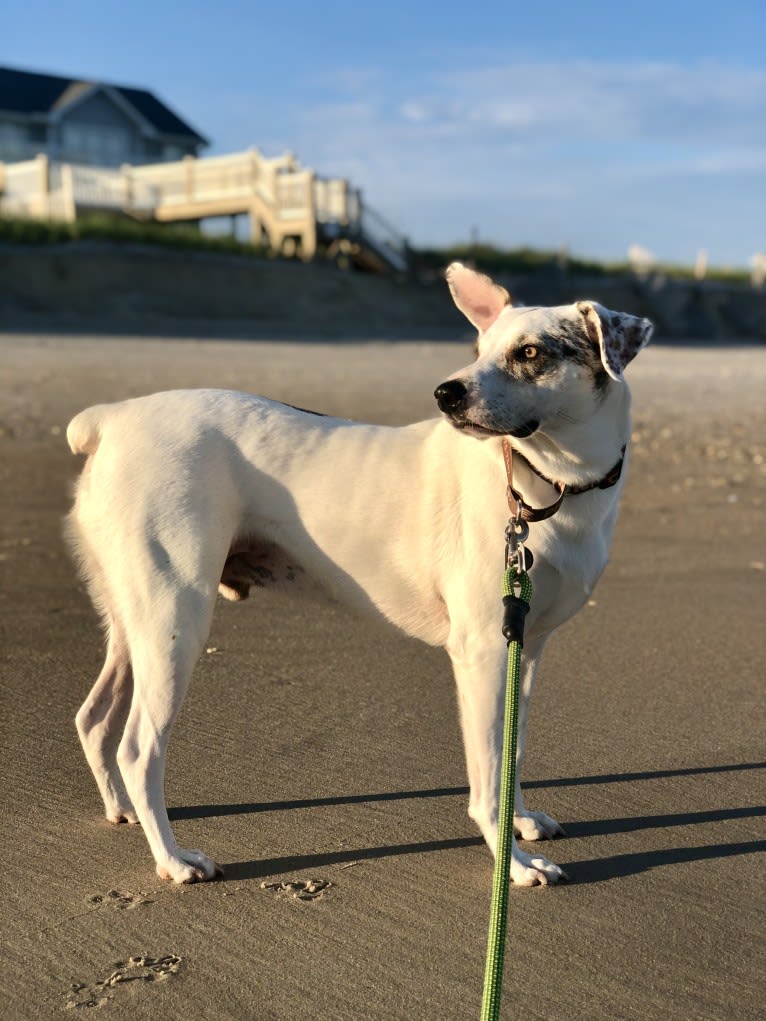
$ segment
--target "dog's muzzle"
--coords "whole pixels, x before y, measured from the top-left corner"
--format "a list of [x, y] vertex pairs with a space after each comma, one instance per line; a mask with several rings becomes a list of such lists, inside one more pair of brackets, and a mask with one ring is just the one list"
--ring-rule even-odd
[[434, 393], [439, 409], [447, 415], [454, 415], [466, 410], [468, 391], [464, 383], [459, 380], [448, 380], [437, 387]]
[[514, 428], [503, 430], [494, 429], [470, 420], [465, 415], [468, 405], [468, 389], [461, 380], [447, 380], [436, 388], [434, 393], [439, 409], [449, 417], [452, 425], [459, 429], [469, 430], [473, 433], [486, 436], [509, 435], [519, 438], [525, 438], [531, 435], [539, 428], [540, 422], [536, 419], [531, 419]]

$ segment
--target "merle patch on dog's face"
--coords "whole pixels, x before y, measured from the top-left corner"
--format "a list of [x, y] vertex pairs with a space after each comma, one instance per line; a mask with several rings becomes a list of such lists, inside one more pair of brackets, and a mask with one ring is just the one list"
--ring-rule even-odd
[[599, 354], [588, 337], [586, 330], [577, 322], [563, 321], [559, 324], [551, 326], [539, 333], [533, 332], [523, 334], [509, 349], [505, 357], [505, 369], [511, 376], [522, 381], [533, 382], [553, 373], [562, 362], [570, 361], [589, 370], [592, 375], [594, 388], [598, 393], [606, 387], [608, 378]]
[[480, 436], [499, 434], [527, 436], [538, 429], [586, 419], [606, 392], [609, 382], [599, 349], [588, 332], [583, 315], [574, 305], [560, 308], [506, 308], [478, 341], [476, 362], [453, 377], [465, 385], [465, 398], [448, 414], [452, 424]]
[[623, 371], [652, 336], [651, 321], [628, 313], [613, 312], [590, 299], [559, 307], [513, 307], [507, 292], [490, 279], [457, 262], [448, 267], [446, 275], [455, 304], [479, 332], [473, 364], [452, 375], [435, 389], [438, 406], [456, 428], [468, 430], [478, 435], [503, 435], [528, 436], [538, 431], [555, 431], [587, 420], [611, 391], [612, 383], [623, 384]]

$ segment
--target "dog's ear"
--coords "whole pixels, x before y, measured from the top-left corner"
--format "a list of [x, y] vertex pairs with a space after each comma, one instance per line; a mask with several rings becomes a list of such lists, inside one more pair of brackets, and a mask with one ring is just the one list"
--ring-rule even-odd
[[589, 338], [599, 349], [602, 363], [607, 372], [614, 380], [622, 381], [624, 368], [650, 340], [653, 330], [653, 325], [650, 320], [625, 313], [613, 312], [593, 301], [579, 301], [576, 307], [585, 319], [585, 325]]
[[453, 262], [447, 269], [445, 275], [454, 301], [457, 307], [476, 328], [482, 333], [486, 331], [498, 317], [503, 308], [511, 303], [510, 295], [504, 288], [496, 284], [488, 277], [464, 266], [458, 262]]

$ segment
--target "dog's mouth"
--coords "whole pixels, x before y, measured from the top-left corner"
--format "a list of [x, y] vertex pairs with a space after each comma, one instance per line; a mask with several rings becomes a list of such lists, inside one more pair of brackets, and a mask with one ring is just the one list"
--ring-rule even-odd
[[520, 426], [511, 430], [497, 430], [478, 424], [467, 419], [458, 419], [450, 418], [451, 424], [458, 429], [479, 437], [491, 437], [511, 435], [515, 438], [526, 438], [532, 435], [540, 426], [539, 420], [531, 419], [525, 422]]

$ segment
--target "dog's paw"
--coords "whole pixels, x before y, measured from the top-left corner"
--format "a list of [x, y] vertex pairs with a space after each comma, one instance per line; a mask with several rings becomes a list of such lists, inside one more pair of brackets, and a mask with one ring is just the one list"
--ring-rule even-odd
[[133, 824], [138, 823], [138, 818], [131, 799], [126, 790], [121, 776], [118, 771], [109, 772], [105, 770], [103, 782], [101, 788], [106, 820], [111, 823], [116, 824], [126, 823]]
[[180, 884], [188, 884], [212, 880], [224, 874], [219, 865], [199, 850], [190, 850], [178, 849], [176, 856], [157, 864], [156, 869], [158, 876], [162, 879], [167, 879]]
[[114, 808], [106, 812], [107, 821], [113, 824], [126, 824], [136, 825], [139, 821], [135, 812], [133, 809]]
[[125, 791], [116, 791], [108, 790], [104, 797], [105, 816], [108, 822], [115, 824], [138, 824], [138, 817], [131, 800]]
[[514, 884], [521, 886], [551, 885], [568, 878], [564, 870], [544, 857], [528, 855], [514, 846], [511, 864], [511, 879]]
[[534, 812], [525, 810], [514, 815], [514, 833], [518, 838], [529, 841], [552, 839], [557, 836], [565, 833], [563, 827], [554, 819], [543, 812]]

